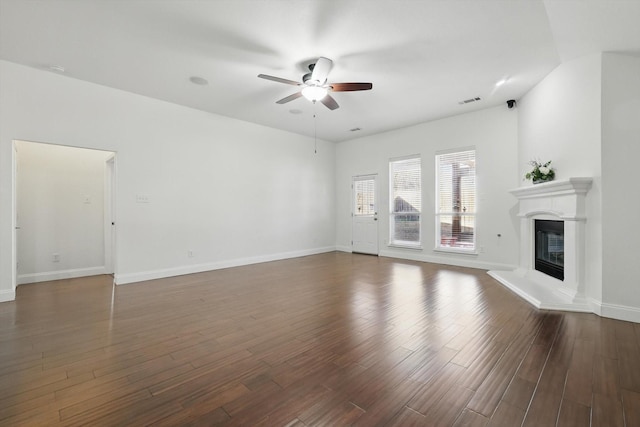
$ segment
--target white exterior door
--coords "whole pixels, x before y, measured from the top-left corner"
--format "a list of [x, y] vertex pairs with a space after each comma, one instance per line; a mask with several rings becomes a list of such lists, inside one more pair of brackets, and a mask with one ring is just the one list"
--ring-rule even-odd
[[366, 175], [353, 177], [352, 184], [352, 251], [360, 253], [378, 255], [378, 231], [376, 175]]

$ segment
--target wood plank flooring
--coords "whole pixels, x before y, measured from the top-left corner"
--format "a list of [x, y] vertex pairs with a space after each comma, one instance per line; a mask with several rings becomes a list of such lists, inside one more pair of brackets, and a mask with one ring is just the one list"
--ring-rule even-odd
[[485, 271], [345, 253], [331, 253], [114, 287], [109, 275], [18, 286], [16, 301], [0, 304], [0, 425], [65, 425], [120, 426], [124, 425], [331, 426], [587, 426], [640, 426], [640, 325], [603, 318], [591, 314], [541, 311], [533, 308], [489, 277]]

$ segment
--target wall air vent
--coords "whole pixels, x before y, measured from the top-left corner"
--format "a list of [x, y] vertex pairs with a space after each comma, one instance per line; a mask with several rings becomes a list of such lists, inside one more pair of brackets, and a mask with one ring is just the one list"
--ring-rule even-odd
[[480, 97], [474, 97], [476, 98], [472, 98], [464, 100], [459, 102], [460, 105], [462, 105], [478, 101], [482, 100], [481, 99]]

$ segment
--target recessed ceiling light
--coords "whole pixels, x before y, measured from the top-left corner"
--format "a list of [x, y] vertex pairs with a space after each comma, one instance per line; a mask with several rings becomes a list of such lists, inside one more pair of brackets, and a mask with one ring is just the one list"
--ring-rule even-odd
[[298, 109], [290, 109], [289, 111], [290, 113], [295, 115], [302, 114], [302, 110]]
[[65, 68], [59, 65], [48, 65], [46, 68], [51, 71], [60, 73], [64, 73], [66, 71]]
[[188, 79], [194, 84], [202, 86], [208, 85], [208, 80], [207, 80], [204, 78], [197, 76], [193, 76]]

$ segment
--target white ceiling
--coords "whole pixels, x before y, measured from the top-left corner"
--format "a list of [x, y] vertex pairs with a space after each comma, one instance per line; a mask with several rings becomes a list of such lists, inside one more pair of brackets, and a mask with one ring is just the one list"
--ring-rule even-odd
[[[318, 139], [341, 141], [501, 104], [510, 99], [518, 99], [560, 63], [592, 52], [611, 51], [640, 55], [640, 0], [457, 0], [209, 0], [131, 0], [127, 1], [89, 0], [0, 0], [0, 59], [44, 69], [54, 64], [65, 68], [64, 75], [243, 120], [310, 136], [314, 133], [313, 113], [315, 107]], [[311, 61], [321, 55], [335, 61], [329, 82], [373, 82], [372, 91], [333, 93], [341, 108], [332, 111], [301, 98], [281, 106], [274, 102], [296, 91], [296, 87], [256, 78], [260, 72], [299, 81]], [[192, 75], [208, 79], [208, 86], [196, 86], [188, 80]], [[479, 96], [483, 100], [461, 106], [458, 101]], [[507, 78], [508, 83], [496, 88], [495, 82]]]

